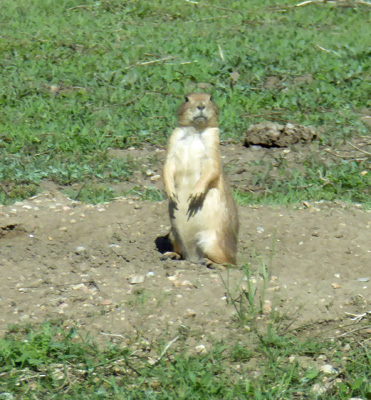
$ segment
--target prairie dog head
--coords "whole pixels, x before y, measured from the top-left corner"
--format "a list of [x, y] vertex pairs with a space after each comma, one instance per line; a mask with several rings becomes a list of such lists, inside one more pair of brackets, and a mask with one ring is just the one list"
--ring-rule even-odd
[[178, 127], [193, 127], [197, 129], [204, 129], [208, 127], [218, 127], [218, 109], [211, 99], [211, 95], [206, 93], [191, 93], [186, 96], [185, 101], [180, 107], [178, 111]]

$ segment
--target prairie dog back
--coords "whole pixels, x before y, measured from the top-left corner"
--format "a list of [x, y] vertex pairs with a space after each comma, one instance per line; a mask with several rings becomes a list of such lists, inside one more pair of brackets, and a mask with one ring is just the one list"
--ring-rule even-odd
[[170, 237], [174, 251], [165, 255], [174, 258], [183, 258], [193, 262], [225, 264], [234, 264], [236, 260], [238, 225], [237, 209], [229, 186], [223, 173], [219, 147], [218, 111], [209, 94], [203, 93], [194, 93], [186, 96], [186, 100], [180, 107], [178, 111], [178, 126], [171, 135], [169, 141], [166, 161], [164, 167], [164, 179], [165, 189], [169, 199], [169, 211], [171, 226]]

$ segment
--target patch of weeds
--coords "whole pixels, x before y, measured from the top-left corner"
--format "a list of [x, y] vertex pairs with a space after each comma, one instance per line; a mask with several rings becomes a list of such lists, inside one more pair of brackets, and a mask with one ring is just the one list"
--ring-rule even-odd
[[129, 191], [125, 194], [137, 196], [140, 200], [144, 201], [148, 201], [155, 202], [164, 200], [165, 198], [163, 191], [160, 190], [150, 186], [151, 187], [143, 187], [137, 186]]
[[21, 201], [25, 199], [33, 196], [37, 194], [39, 190], [38, 186], [32, 183], [26, 184], [19, 184], [17, 185], [13, 183], [9, 183], [8, 185], [0, 184], [0, 204], [8, 205], [13, 203], [17, 201]]
[[251, 350], [247, 346], [242, 343], [236, 343], [230, 351], [230, 355], [232, 363], [233, 362], [245, 362], [249, 360], [252, 356], [253, 354]]
[[150, 297], [150, 293], [146, 290], [142, 288], [137, 288], [139, 289], [135, 289], [133, 293], [130, 297], [126, 302], [127, 305], [132, 307], [145, 306]]
[[268, 175], [264, 175], [264, 180], [255, 183], [257, 184], [256, 192], [242, 192], [240, 189], [235, 192], [236, 201], [240, 204], [249, 204], [253, 203], [270, 204], [294, 204], [303, 201], [332, 201], [337, 200], [352, 203], [360, 203], [367, 207], [371, 206], [370, 196], [371, 192], [371, 178], [366, 165], [356, 162], [343, 162], [336, 164], [323, 165], [307, 161], [304, 165], [304, 171], [299, 171], [295, 168], [290, 170], [286, 167], [280, 170], [282, 176], [276, 177]]
[[56, 325], [50, 323], [46, 323], [38, 327], [29, 327], [25, 329], [17, 329], [7, 333], [4, 338], [0, 339], [0, 392], [9, 394], [9, 398], [19, 398], [30, 399], [35, 396], [39, 397], [60, 399], [65, 398], [99, 398], [98, 393], [107, 386], [115, 386], [114, 382], [105, 383], [104, 370], [112, 368], [112, 363], [120, 359], [125, 360], [129, 353], [127, 348], [121, 349], [115, 346], [107, 347], [106, 352], [101, 352], [95, 343], [91, 342], [88, 337], [80, 337], [75, 329], [64, 330]]
[[262, 315], [264, 312], [265, 296], [266, 287], [269, 280], [269, 273], [265, 264], [264, 261], [260, 260], [259, 270], [257, 274], [252, 274], [250, 264], [246, 264], [242, 267], [243, 275], [242, 282], [238, 287], [233, 290], [230, 286], [229, 278], [228, 274], [226, 281], [221, 275], [221, 278], [226, 289], [229, 302], [233, 305], [239, 323], [243, 325], [253, 322], [258, 315]]
[[68, 189], [64, 191], [66, 195], [72, 199], [72, 200], [79, 201], [91, 204], [98, 204], [111, 201], [114, 198], [118, 196], [115, 190], [107, 186], [100, 185], [94, 184], [87, 184], [81, 186], [80, 190]]
[[[276, 383], [273, 391], [280, 396], [291, 394], [301, 395], [305, 398], [337, 399], [348, 399], [352, 397], [370, 398], [371, 393], [371, 386], [369, 382], [371, 361], [369, 355], [369, 345], [357, 344], [357, 340], [353, 341], [343, 340], [328, 341], [309, 339], [303, 341], [294, 336], [288, 335], [284, 336], [278, 335], [274, 327], [270, 324], [266, 335], [260, 337], [260, 349], [267, 359], [265, 365], [265, 376], [269, 385], [269, 379]], [[321, 365], [317, 362], [318, 356], [326, 354], [326, 363], [333, 368], [333, 374], [327, 374], [321, 370]], [[348, 352], [345, 358], [343, 348], [348, 345]], [[277, 375], [281, 377], [277, 383]]]
[[0, 188], [0, 202], [9, 203], [32, 196], [38, 190], [38, 186], [41, 180], [45, 179], [49, 179], [61, 185], [67, 186], [79, 182], [85, 182], [94, 179], [97, 183], [114, 182], [125, 180], [132, 174], [132, 167], [131, 163], [120, 159], [114, 159], [108, 160], [106, 154], [97, 154], [91, 156], [87, 156], [83, 162], [80, 156], [72, 156], [66, 155], [63, 157], [59, 155], [54, 157], [48, 156], [33, 157], [29, 155], [15, 158], [9, 157], [0, 158], [0, 180], [3, 184]]
[[250, 263], [244, 264], [242, 268], [243, 275], [241, 284], [233, 290], [230, 284], [228, 274], [226, 280], [220, 275], [227, 293], [228, 299], [235, 309], [238, 320], [243, 326], [253, 321], [258, 316], [268, 312], [264, 309], [265, 303], [266, 288], [270, 278], [275, 248], [276, 235], [274, 234], [272, 238], [272, 243], [269, 256], [268, 264], [266, 264], [265, 260], [257, 255], [253, 251], [253, 256], [258, 266], [257, 271], [252, 273]]

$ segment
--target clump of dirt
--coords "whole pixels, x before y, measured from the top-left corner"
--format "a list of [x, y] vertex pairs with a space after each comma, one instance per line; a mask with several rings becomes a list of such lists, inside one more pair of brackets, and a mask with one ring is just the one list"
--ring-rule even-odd
[[[0, 207], [0, 225], [2, 232], [0, 239], [0, 333], [4, 332], [11, 323], [38, 323], [48, 319], [63, 319], [66, 326], [75, 326], [104, 338], [141, 336], [147, 340], [172, 339], [182, 331], [187, 331], [186, 343], [191, 347], [206, 345], [216, 339], [226, 339], [236, 332], [230, 324], [238, 318], [229, 298], [241, 299], [242, 290], [247, 290], [247, 281], [242, 267], [248, 265], [258, 287], [255, 302], [257, 308], [264, 299], [263, 315], [255, 315], [253, 323], [258, 323], [263, 327], [271, 320], [270, 312], [280, 319], [283, 330], [312, 324], [311, 332], [322, 332], [331, 324], [337, 328], [350, 318], [346, 313], [361, 314], [371, 309], [370, 272], [371, 246], [371, 213], [359, 207], [335, 203], [307, 203], [293, 207], [239, 206], [241, 230], [239, 240], [238, 267], [225, 271], [218, 271], [184, 261], [162, 261], [157, 247], [159, 239], [169, 232], [167, 201], [155, 202], [142, 201], [137, 197], [124, 197], [96, 206], [74, 201], [61, 194], [53, 184], [47, 182], [44, 193], [22, 202]], [[224, 164], [236, 163], [230, 174], [233, 187], [242, 187], [250, 177], [248, 162], [272, 156], [283, 149], [246, 148], [241, 145], [229, 144], [221, 147]], [[164, 149], [147, 148], [122, 151], [121, 155], [130, 154], [140, 168], [130, 182], [122, 182], [122, 188], [151, 184], [162, 187], [161, 181], [151, 181], [148, 168], [160, 174], [165, 154]], [[287, 154], [291, 163], [300, 162], [304, 149], [298, 145]], [[264, 264], [267, 270], [266, 289], [263, 288]]]
[[287, 147], [294, 144], [302, 142], [310, 142], [318, 137], [318, 133], [314, 127], [310, 126], [302, 126], [289, 123], [285, 125], [281, 125], [273, 122], [266, 121], [255, 125], [250, 126], [244, 138], [244, 143], [246, 146], [255, 145], [259, 145], [265, 147]]

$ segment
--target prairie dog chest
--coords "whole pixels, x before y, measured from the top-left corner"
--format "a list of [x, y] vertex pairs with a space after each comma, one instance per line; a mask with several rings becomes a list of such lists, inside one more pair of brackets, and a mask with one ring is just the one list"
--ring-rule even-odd
[[191, 172], [194, 170], [199, 170], [202, 166], [202, 162], [208, 155], [207, 146], [203, 139], [202, 134], [195, 132], [186, 132], [182, 135], [180, 135], [175, 144], [173, 149], [174, 151], [173, 155], [175, 159], [176, 165], [176, 170], [179, 172], [187, 173], [187, 171]]

